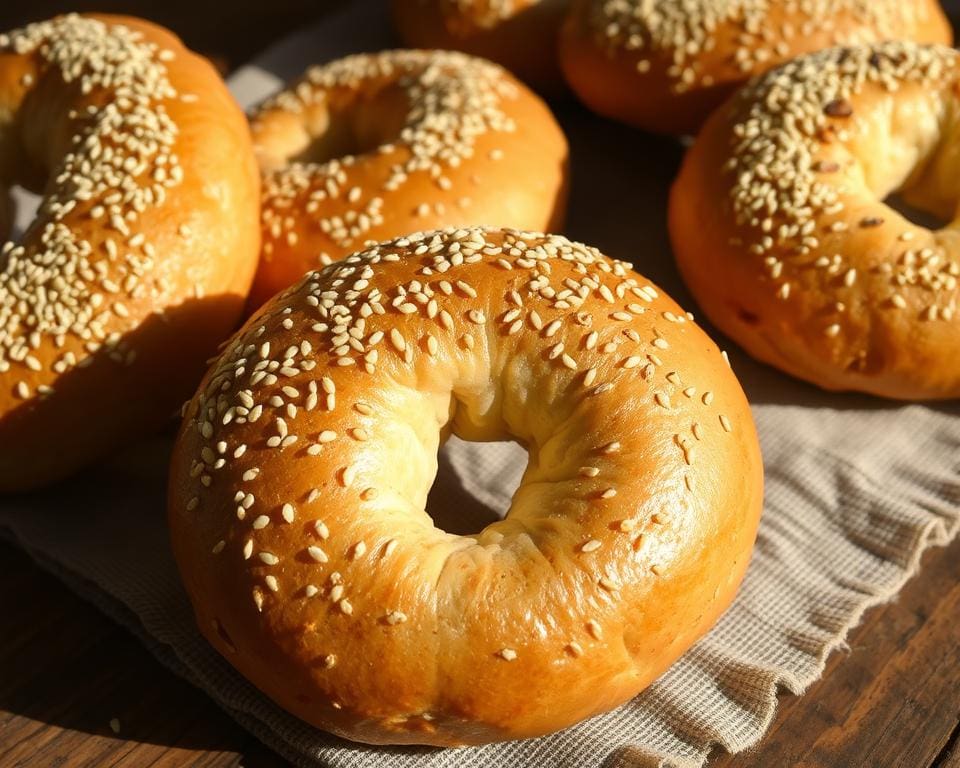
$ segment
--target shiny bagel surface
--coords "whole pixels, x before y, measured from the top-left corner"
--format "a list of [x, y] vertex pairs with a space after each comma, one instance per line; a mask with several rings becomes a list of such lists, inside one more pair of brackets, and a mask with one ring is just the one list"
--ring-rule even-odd
[[937, 0], [694, 0], [686, 2], [671, 0], [574, 0], [561, 34], [560, 58], [568, 83], [586, 105], [600, 114], [658, 133], [695, 133], [713, 109], [749, 78], [799, 55], [841, 44], [856, 44], [892, 39], [948, 44], [953, 40], [950, 25]]
[[567, 142], [545, 103], [497, 65], [454, 51], [395, 51], [350, 56], [309, 70], [304, 76], [256, 110], [251, 119], [255, 146], [265, 176], [262, 217], [264, 246], [251, 303], [255, 307], [308, 272], [360, 249], [365, 242], [384, 240], [411, 232], [438, 227], [493, 224], [536, 230], [560, 228], [567, 197]]
[[[960, 70], [954, 49], [905, 42], [828, 50], [793, 61], [755, 81], [712, 116], [688, 154], [670, 196], [670, 232], [677, 260], [686, 282], [711, 320], [757, 358], [829, 390], [856, 390], [901, 400], [960, 397], [960, 328], [957, 313], [960, 248], [956, 225], [960, 148]], [[934, 230], [913, 222], [884, 201], [895, 192], [909, 204], [952, 223]]]
[[43, 194], [37, 215], [23, 235], [0, 246], [0, 491], [18, 490], [58, 479], [172, 417], [203, 372], [205, 361], [236, 326], [257, 261], [259, 180], [245, 118], [211, 65], [186, 49], [175, 36], [156, 26], [133, 18], [64, 16], [0, 36], [0, 200], [0, 232], [11, 229], [7, 188], [16, 183]]
[[[627, 265], [561, 237], [509, 230], [463, 229], [418, 234], [377, 245], [307, 276], [265, 306], [226, 347], [189, 405], [172, 462], [169, 515], [175, 554], [202, 631], [226, 659], [276, 702], [305, 721], [345, 737], [369, 743], [474, 744], [541, 735], [610, 709], [641, 691], [713, 624], [735, 595], [749, 558], [761, 509], [762, 471], [756, 433], [745, 397], [719, 350], [678, 306]], [[443, 438], [452, 433], [469, 440], [515, 439], [528, 448], [530, 462], [506, 518], [468, 537], [438, 530], [424, 508]]]

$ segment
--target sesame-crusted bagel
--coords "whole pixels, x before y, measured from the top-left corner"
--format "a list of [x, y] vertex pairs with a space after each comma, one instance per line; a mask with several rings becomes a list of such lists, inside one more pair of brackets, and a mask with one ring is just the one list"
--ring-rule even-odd
[[166, 30], [131, 17], [59, 17], [0, 36], [0, 197], [8, 198], [6, 187], [18, 183], [44, 194], [37, 215], [23, 236], [0, 246], [0, 491], [37, 485], [65, 475], [130, 438], [169, 419], [203, 374], [205, 360], [236, 326], [257, 263], [259, 180], [246, 120], [213, 68]]
[[960, 397], [960, 318], [957, 314], [960, 238], [955, 223], [934, 232], [910, 221], [883, 201], [897, 191], [905, 202], [949, 221], [957, 216], [960, 172], [960, 69], [956, 50], [904, 42], [822, 51], [786, 64], [747, 87], [709, 120], [684, 163], [671, 195], [670, 230], [676, 256], [688, 285], [712, 321], [759, 359], [830, 390], [858, 390], [901, 400]]
[[539, 91], [556, 94], [563, 90], [563, 80], [558, 63], [556, 50], [558, 31], [570, 0], [391, 0], [395, 27], [404, 44], [414, 48], [459, 50], [497, 62]]
[[567, 193], [567, 142], [546, 104], [497, 65], [455, 51], [396, 51], [351, 56], [309, 70], [304, 77], [260, 107], [251, 118], [255, 146], [265, 177], [262, 211], [263, 253], [250, 302], [255, 307], [308, 272], [360, 249], [363, 245], [430, 228], [492, 224], [529, 229], [557, 229], [562, 225]]
[[[169, 509], [174, 550], [202, 632], [225, 657], [272, 699], [306, 721], [347, 738], [372, 743], [471, 744], [541, 735], [611, 708], [642, 690], [710, 627], [732, 599], [749, 560], [761, 507], [762, 468], [756, 434], [744, 394], [717, 347], [673, 302], [624, 264], [562, 237], [506, 230], [463, 229], [417, 234], [381, 244], [309, 275], [267, 305], [228, 345], [189, 406], [173, 457]], [[443, 439], [452, 433], [469, 440], [513, 439], [528, 447], [529, 465], [506, 518], [468, 537], [439, 530], [424, 509]]]
[[751, 77], [802, 54], [842, 44], [864, 44], [893, 38], [928, 43], [951, 43], [951, 28], [937, 0], [662, 0], [574, 0], [561, 34], [560, 59], [568, 83], [588, 107], [603, 115], [659, 133], [695, 133], [713, 109]]

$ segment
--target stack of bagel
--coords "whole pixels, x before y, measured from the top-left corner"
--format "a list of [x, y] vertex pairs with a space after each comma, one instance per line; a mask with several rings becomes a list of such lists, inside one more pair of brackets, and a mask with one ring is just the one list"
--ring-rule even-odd
[[[460, 745], [539, 736], [618, 706], [646, 687], [712, 626], [733, 600], [749, 562], [762, 506], [763, 469], [756, 431], [742, 387], [709, 332], [630, 263], [644, 254], [608, 254], [564, 237], [571, 147], [549, 105], [576, 97], [598, 115], [660, 134], [696, 134], [670, 193], [668, 227], [679, 271], [711, 323], [754, 357], [819, 386], [914, 401], [960, 396], [959, 242], [951, 228], [929, 230], [886, 202], [891, 194], [948, 222], [958, 209], [960, 63], [946, 19], [935, 0], [395, 0], [391, 11], [405, 48], [320, 62], [244, 116], [213, 68], [166, 30], [139, 19], [101, 15], [65, 15], [0, 35], [0, 239], [0, 372], [0, 492], [21, 492], [61, 480], [174, 419], [180, 425], [170, 464], [169, 521], [173, 549], [201, 631], [223, 656], [275, 702], [312, 725], [362, 743]], [[467, 536], [444, 532], [425, 511], [440, 448], [449, 435], [476, 441], [515, 440], [528, 450], [529, 464], [505, 518]], [[15, 184], [40, 192], [41, 201], [30, 226], [14, 234], [9, 189]]]

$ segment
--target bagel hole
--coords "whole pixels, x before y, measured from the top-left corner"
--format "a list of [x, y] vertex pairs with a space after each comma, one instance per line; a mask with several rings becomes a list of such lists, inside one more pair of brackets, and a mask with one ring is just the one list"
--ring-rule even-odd
[[403, 125], [394, 118], [405, 115], [405, 110], [390, 109], [382, 113], [380, 102], [390, 97], [382, 91], [375, 99], [354, 99], [345, 103], [320, 106], [308, 111], [305, 116], [305, 142], [302, 146], [295, 148], [289, 157], [291, 161], [317, 164], [348, 156], [354, 156], [372, 152], [401, 132]]
[[911, 204], [905, 200], [900, 189], [886, 196], [883, 202], [914, 225], [931, 230], [939, 230], [944, 228], [950, 223], [948, 219], [942, 217], [938, 214]]
[[9, 239], [19, 243], [27, 227], [36, 216], [43, 196], [15, 183], [8, 188], [0, 187], [0, 242]]
[[529, 458], [525, 449], [514, 442], [469, 442], [452, 435], [439, 452], [437, 474], [427, 498], [426, 510], [437, 527], [451, 534], [468, 536], [478, 534], [488, 525], [503, 519], [507, 514], [514, 494], [519, 487]]

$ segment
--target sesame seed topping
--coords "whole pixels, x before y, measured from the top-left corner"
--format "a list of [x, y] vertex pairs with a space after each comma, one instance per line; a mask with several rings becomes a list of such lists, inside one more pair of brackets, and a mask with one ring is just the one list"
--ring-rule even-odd
[[595, 619], [590, 619], [586, 624], [586, 628], [589, 634], [596, 640], [600, 640], [602, 637], [602, 630], [600, 625]]
[[[864, 39], [888, 39], [908, 36], [922, 21], [915, 6], [890, 0], [801, 0], [785, 3], [782, 12], [797, 19], [778, 24], [775, 33], [771, 28], [770, 14], [780, 11], [781, 5], [771, 0], [694, 0], [681, 3], [634, 0], [597, 0], [587, 4], [586, 21], [598, 46], [612, 54], [623, 50], [636, 59], [636, 71], [641, 77], [650, 71], [655, 61], [668, 60], [667, 72], [673, 92], [684, 93], [696, 87], [708, 88], [715, 83], [709, 68], [716, 66], [712, 55], [719, 43], [735, 46], [728, 57], [744, 79], [792, 57], [797, 46], [806, 47], [804, 39], [815, 32], [828, 36], [823, 45], [858, 42]], [[848, 117], [847, 105], [839, 99], [823, 107], [833, 117]]]
[[506, 647], [499, 650], [496, 655], [502, 659], [506, 661], [513, 661], [517, 658], [518, 654], [513, 648]]
[[[389, 164], [388, 174], [377, 188], [366, 190], [348, 183], [347, 169], [358, 161], [353, 155], [321, 162], [295, 161], [267, 173], [264, 184], [262, 226], [267, 254], [277, 248], [296, 245], [299, 239], [291, 211], [299, 207], [309, 211], [328, 240], [325, 262], [357, 250], [374, 228], [384, 224], [384, 214], [393, 194], [405, 194], [405, 188], [419, 176], [429, 176], [440, 191], [441, 200], [421, 201], [412, 207], [416, 216], [442, 215], [448, 209], [467, 200], [454, 186], [447, 174], [475, 154], [479, 138], [514, 133], [517, 127], [504, 110], [520, 93], [499, 65], [453, 51], [397, 51], [349, 56], [308, 70], [303, 77], [259, 107], [251, 118], [255, 139], [279, 115], [304, 114], [318, 104], [324, 104], [331, 93], [360, 88], [366, 83], [375, 83], [379, 90], [392, 83], [406, 96], [407, 111], [400, 132], [391, 140], [365, 153]], [[403, 302], [398, 311], [412, 314], [418, 310], [413, 302]], [[495, 147], [487, 152], [491, 160], [504, 157], [503, 149]], [[468, 296], [473, 289], [468, 285], [464, 291]]]
[[[178, 96], [168, 77], [166, 52], [131, 28], [71, 14], [28, 26], [3, 36], [1, 48], [24, 55], [34, 54], [39, 76], [54, 70], [63, 82], [74, 85], [87, 102], [70, 121], [77, 132], [46, 190], [34, 222], [21, 242], [0, 243], [0, 374], [18, 375], [21, 366], [43, 377], [36, 385], [37, 395], [51, 394], [53, 378], [89, 363], [100, 352], [119, 365], [133, 364], [137, 353], [123, 341], [123, 335], [144, 320], [141, 297], [170, 298], [159, 281], [153, 246], [142, 233], [130, 235], [142, 216], [163, 204], [172, 189], [183, 183], [184, 171], [176, 152], [180, 130], [163, 103]], [[34, 353], [43, 343], [69, 350], [45, 366]], [[86, 239], [87, 217], [98, 220], [107, 236], [99, 243]], [[19, 399], [31, 398], [31, 389], [24, 380], [8, 383]], [[20, 81], [27, 89], [41, 81], [31, 75]], [[131, 251], [121, 254], [119, 242]]]
[[[855, 158], [859, 150], [849, 145], [854, 136], [861, 142], [867, 128], [852, 120], [857, 104], [874, 93], [895, 95], [904, 86], [915, 84], [932, 93], [957, 78], [958, 54], [948, 47], [902, 42], [884, 42], [825, 50], [795, 59], [748, 84], [732, 103], [731, 157], [725, 168], [741, 246], [760, 259], [774, 283], [776, 295], [784, 301], [793, 293], [790, 277], [811, 268], [821, 273], [837, 293], [859, 286], [863, 277], [852, 254], [836, 253], [837, 239], [827, 236], [853, 228], [867, 230], [889, 226], [889, 218], [869, 210], [846, 225], [847, 208], [852, 208], [844, 168], [833, 159], [848, 152]], [[906, 285], [953, 292], [960, 264], [933, 248], [903, 251], [895, 263], [884, 263], [870, 272], [890, 281], [890, 289], [873, 296], [873, 285], [862, 287], [857, 295], [865, 296], [866, 308], [903, 309], [909, 306], [901, 291]], [[889, 21], [902, 11], [883, 2], [857, 5], [876, 8], [876, 20]], [[822, 326], [825, 338], [839, 338], [844, 328], [837, 319]], [[825, 297], [842, 312], [850, 297]], [[909, 242], [916, 235], [910, 230], [898, 234], [898, 242]], [[852, 355], [863, 360], [870, 350], [852, 350]], [[856, 343], [855, 333], [843, 343]]]
[[307, 548], [307, 553], [312, 560], [319, 563], [326, 563], [330, 560], [322, 548], [312, 545]]
[[[386, 379], [413, 392], [422, 375], [476, 364], [463, 340], [468, 327], [484, 357], [522, 348], [535, 369], [556, 378], [570, 396], [601, 410], [636, 394], [653, 399], [653, 383], [629, 372], [651, 366], [658, 385], [672, 393], [689, 377], [672, 352], [654, 348], [653, 338], [669, 340], [675, 350], [690, 327], [664, 317], [659, 297], [639, 285], [629, 266], [558, 236], [482, 229], [414, 233], [396, 241], [377, 244], [306, 276], [270, 303], [224, 348], [187, 412], [189, 439], [195, 443], [196, 490], [207, 504], [198, 476], [206, 474], [237, 508], [250, 509], [248, 522], [210, 537], [249, 542], [251, 572], [268, 598], [267, 574], [283, 580], [284, 602], [314, 596], [322, 602], [303, 605], [304, 610], [331, 612], [338, 620], [354, 611], [384, 622], [399, 611], [397, 603], [369, 604], [370, 593], [354, 578], [374, 568], [405, 569], [417, 546], [404, 538], [403, 558], [398, 561], [400, 542], [372, 529], [343, 528], [342, 510], [393, 514], [402, 488], [385, 482], [381, 466], [368, 454], [374, 441], [395, 439], [396, 398], [365, 386]], [[610, 470], [611, 456], [636, 447], [614, 421], [590, 443], [594, 460], [574, 463], [565, 470], [580, 487], [578, 496], [606, 518], [591, 533], [566, 543], [587, 567], [596, 559], [589, 554], [614, 545], [603, 536], [614, 536], [618, 548], [627, 547], [636, 523], [622, 520], [626, 513], [618, 497], [628, 496], [625, 480]], [[617, 600], [621, 575], [591, 572], [597, 601]], [[624, 321], [610, 322], [609, 311], [625, 304], [635, 288], [646, 297]], [[309, 485], [290, 484], [281, 469], [288, 461], [307, 461], [299, 477], [310, 477]], [[281, 456], [282, 442], [271, 448], [268, 439], [300, 437], [296, 447]], [[254, 465], [263, 486], [236, 482]], [[337, 396], [338, 411], [323, 409], [323, 398]], [[483, 325], [470, 325], [469, 312], [483, 312]], [[522, 328], [509, 338], [502, 329], [520, 320]], [[686, 419], [676, 427], [692, 446]], [[356, 360], [352, 368], [336, 365], [344, 356]], [[610, 307], [599, 286], [606, 286], [616, 306]], [[316, 411], [305, 408], [311, 395], [317, 395]], [[416, 305], [416, 313], [403, 314], [401, 304]], [[213, 465], [222, 459], [231, 470], [224, 473]], [[685, 401], [685, 408], [696, 411], [700, 403]], [[427, 336], [437, 339], [433, 357]], [[238, 456], [235, 450], [240, 443], [250, 448]], [[343, 568], [344, 576], [330, 574], [333, 567]], [[557, 653], [566, 639], [553, 640]], [[379, 359], [366, 357], [379, 348]]]

